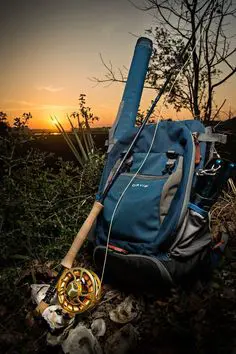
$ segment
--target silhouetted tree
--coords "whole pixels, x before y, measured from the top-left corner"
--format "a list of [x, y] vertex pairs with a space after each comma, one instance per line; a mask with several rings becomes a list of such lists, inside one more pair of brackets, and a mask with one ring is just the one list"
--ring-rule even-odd
[[6, 135], [8, 132], [9, 128], [9, 124], [7, 118], [7, 114], [1, 111], [0, 114], [0, 136]]
[[[174, 0], [144, 0], [144, 7], [138, 7], [133, 3], [134, 6], [144, 11], [150, 12], [156, 20], [157, 26], [146, 31], [147, 34], [153, 39], [154, 45], [154, 49], [147, 75], [146, 86], [155, 89], [159, 90], [165, 80], [167, 73], [175, 67], [176, 73], [170, 83], [169, 89], [175, 80], [174, 86], [171, 92], [166, 99], [166, 103], [173, 105], [176, 110], [180, 110], [184, 108], [190, 111], [192, 115], [195, 119], [200, 119], [207, 121], [214, 119], [215, 115], [223, 105], [221, 103], [218, 107], [214, 107], [214, 97], [217, 88], [228, 80], [235, 73], [236, 69], [234, 65], [230, 62], [230, 58], [236, 51], [228, 25], [231, 19], [235, 20], [236, 12], [235, 2], [233, 5], [233, 0]], [[105, 79], [94, 78], [97, 83], [104, 82], [126, 82], [126, 76], [122, 73], [117, 75], [111, 64], [106, 66], [107, 70]], [[191, 37], [191, 41], [189, 49], [184, 58], [179, 58], [179, 54], [186, 43]], [[200, 20], [201, 24], [197, 32], [196, 27]], [[176, 75], [180, 71], [176, 81]]]

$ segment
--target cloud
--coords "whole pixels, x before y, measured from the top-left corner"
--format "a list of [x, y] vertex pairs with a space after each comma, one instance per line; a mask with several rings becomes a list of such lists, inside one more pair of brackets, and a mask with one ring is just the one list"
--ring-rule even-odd
[[20, 104], [19, 105], [32, 107], [33, 105], [34, 107], [34, 103], [26, 101], [17, 101], [16, 103]]
[[49, 104], [47, 105], [43, 104], [38, 107], [38, 109], [45, 110], [63, 111], [68, 110], [74, 110], [78, 109], [78, 106], [74, 105], [57, 105]]
[[34, 103], [28, 101], [20, 100], [5, 100], [5, 104], [7, 104], [11, 103], [16, 104], [20, 106], [22, 106], [33, 107], [34, 105]]
[[[62, 116], [60, 117], [64, 116], [64, 118], [67, 114], [69, 115], [73, 112], [77, 111], [78, 109], [78, 107], [74, 105], [53, 105], [47, 104], [49, 105], [41, 105], [37, 107], [37, 109], [45, 114], [51, 115]], [[33, 113], [33, 110], [32, 111]]]
[[53, 85], [48, 85], [50, 86], [41, 86], [37, 87], [37, 90], [42, 90], [47, 91], [52, 93], [61, 91], [65, 88], [63, 87], [53, 87]]

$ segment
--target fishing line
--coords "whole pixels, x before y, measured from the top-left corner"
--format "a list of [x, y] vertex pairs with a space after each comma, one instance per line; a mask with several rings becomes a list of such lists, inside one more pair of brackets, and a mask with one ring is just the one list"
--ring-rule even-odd
[[[107, 240], [105, 253], [103, 265], [101, 277], [101, 283], [103, 283], [103, 281], [105, 270], [107, 259], [108, 250], [111, 233], [112, 228], [115, 214], [120, 203], [124, 195], [129, 187], [133, 181], [137, 176], [139, 172], [145, 163], [150, 153], [154, 143], [156, 137], [157, 131], [159, 124], [160, 120], [157, 120], [157, 122], [155, 126], [153, 137], [150, 146], [146, 155], [144, 159], [138, 169], [129, 182], [123, 191], [117, 202], [112, 214], [108, 232]], [[163, 107], [163, 106], [170, 94], [179, 76], [183, 71], [185, 67], [188, 63], [197, 45], [201, 38], [206, 26], [205, 26], [200, 33], [199, 37], [196, 42], [194, 47], [188, 56], [188, 57], [181, 69], [180, 69], [178, 73], [167, 94], [164, 99], [161, 110], [159, 111], [159, 115], [161, 114]], [[213, 1], [213, 5], [214, 3], [216, 1]]]

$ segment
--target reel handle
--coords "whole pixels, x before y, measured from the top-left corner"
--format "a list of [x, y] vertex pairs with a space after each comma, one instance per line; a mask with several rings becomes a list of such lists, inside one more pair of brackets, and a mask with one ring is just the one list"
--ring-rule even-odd
[[61, 265], [66, 268], [69, 269], [71, 268], [74, 260], [78, 252], [83, 244], [89, 233], [91, 229], [94, 222], [100, 213], [103, 208], [103, 206], [100, 202], [96, 201], [95, 201], [93, 206], [88, 216], [84, 222], [78, 233], [75, 238], [69, 250], [64, 258], [61, 262]]
[[57, 283], [59, 282], [60, 278], [64, 271], [63, 265], [62, 267], [61, 265], [58, 273], [54, 280], [52, 282], [49, 288], [46, 293], [45, 297], [44, 298], [37, 306], [33, 312], [37, 318], [38, 315], [41, 315], [44, 311], [49, 305], [56, 292]]

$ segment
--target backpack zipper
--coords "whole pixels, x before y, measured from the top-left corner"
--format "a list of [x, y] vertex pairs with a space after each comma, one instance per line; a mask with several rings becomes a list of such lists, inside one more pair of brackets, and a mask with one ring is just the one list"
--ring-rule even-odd
[[[161, 176], [150, 175], [138, 174], [134, 177], [138, 179], [151, 180], [159, 180], [164, 179], [170, 176], [168, 175], [170, 174], [166, 174]], [[121, 173], [121, 175], [126, 176], [133, 176], [136, 174], [134, 173]]]
[[196, 149], [193, 136], [194, 135], [190, 134], [192, 143], [192, 155], [191, 162], [189, 170], [188, 179], [185, 191], [185, 194], [180, 215], [177, 227], [178, 228], [182, 223], [186, 214], [188, 207], [188, 203], [189, 203], [192, 185], [195, 169], [195, 161]]

